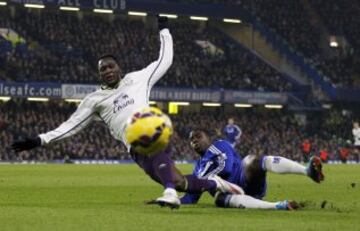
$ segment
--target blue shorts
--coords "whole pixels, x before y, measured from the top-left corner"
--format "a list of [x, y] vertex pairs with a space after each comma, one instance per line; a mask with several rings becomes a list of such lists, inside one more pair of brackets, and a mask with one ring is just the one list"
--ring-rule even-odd
[[[246, 167], [242, 166], [240, 180], [238, 184], [245, 192], [245, 194], [253, 197], [258, 199], [262, 199], [266, 194], [267, 188], [266, 175], [265, 173], [263, 178], [256, 179], [255, 181], [247, 182], [246, 179], [246, 175], [245, 168]], [[262, 159], [261, 161], [261, 167], [262, 165]]]

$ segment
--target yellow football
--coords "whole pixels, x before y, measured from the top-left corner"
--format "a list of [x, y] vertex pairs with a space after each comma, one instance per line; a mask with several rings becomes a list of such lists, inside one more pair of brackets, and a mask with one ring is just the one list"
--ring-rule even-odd
[[170, 118], [166, 115], [159, 109], [154, 107], [146, 107], [133, 114], [131, 118], [128, 120], [125, 132], [125, 134], [127, 141], [136, 152], [141, 154], [150, 156], [160, 152], [164, 150], [168, 146], [173, 130]]

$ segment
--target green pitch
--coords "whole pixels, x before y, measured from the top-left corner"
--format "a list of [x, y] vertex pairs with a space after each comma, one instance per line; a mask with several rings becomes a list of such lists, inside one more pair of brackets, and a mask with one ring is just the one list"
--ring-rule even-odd
[[[210, 197], [203, 197], [198, 205], [190, 206], [183, 206], [178, 210], [172, 210], [152, 205], [143, 205], [144, 200], [155, 198], [162, 194], [162, 187], [151, 181], [136, 165], [0, 165], [0, 230], [102, 230], [178, 230], [183, 231], [200, 230], [302, 230], [327, 230], [360, 230], [360, 165], [349, 165], [325, 166], [325, 182], [319, 186], [303, 176], [268, 174], [268, 181], [269, 185], [266, 200], [280, 200], [288, 198], [306, 202], [307, 207], [297, 211], [269, 211], [234, 209], [223, 209], [215, 208]], [[191, 165], [181, 165], [180, 168], [188, 174], [191, 170]]]

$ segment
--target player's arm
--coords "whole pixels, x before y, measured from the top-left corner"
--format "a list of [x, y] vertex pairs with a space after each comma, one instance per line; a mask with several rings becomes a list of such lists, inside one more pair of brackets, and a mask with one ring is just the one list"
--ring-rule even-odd
[[173, 41], [172, 37], [168, 28], [167, 18], [165, 17], [158, 17], [158, 22], [160, 33], [159, 31], [160, 39], [160, 50], [158, 59], [145, 68], [145, 73], [144, 73], [148, 78], [148, 84], [150, 88], [163, 76], [170, 67], [172, 65], [173, 59]]
[[95, 117], [96, 115], [94, 111], [94, 104], [90, 98], [85, 98], [82, 102], [77, 109], [67, 121], [63, 123], [56, 129], [43, 134], [41, 134], [34, 138], [27, 138], [23, 140], [17, 141], [12, 144], [12, 148], [17, 152], [20, 152], [25, 150], [29, 150], [39, 146], [45, 145], [64, 139], [77, 133], [87, 126]]
[[236, 124], [235, 127], [237, 129], [237, 133], [238, 133], [235, 138], [237, 140], [239, 140], [242, 134], [242, 130], [240, 128], [240, 126], [239, 128]]
[[221, 141], [217, 141], [212, 145], [210, 146], [209, 151], [207, 154], [206, 158], [202, 158], [204, 161], [201, 166], [201, 171], [199, 171], [198, 176], [203, 178], [207, 178], [212, 176], [214, 175], [218, 175], [222, 177], [223, 178], [231, 174], [233, 163], [233, 156], [231, 155], [232, 147], [227, 143], [229, 142]]

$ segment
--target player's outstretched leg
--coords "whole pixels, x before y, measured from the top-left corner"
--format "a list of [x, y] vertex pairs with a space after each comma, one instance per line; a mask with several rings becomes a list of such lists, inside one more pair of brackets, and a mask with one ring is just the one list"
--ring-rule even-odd
[[[197, 176], [193, 175], [185, 175], [182, 182], [177, 182], [177, 184], [176, 189], [181, 192], [194, 193], [201, 193], [207, 191], [213, 192], [215, 193], [217, 191], [225, 193], [240, 194], [244, 194], [244, 191], [238, 186], [225, 180], [218, 176], [214, 176], [210, 177], [207, 179], [199, 179]], [[179, 170], [175, 169], [180, 173], [178, 174], [181, 174]]]
[[319, 157], [315, 156], [310, 159], [308, 167], [306, 167], [296, 162], [286, 158], [278, 156], [263, 156], [262, 162], [262, 166], [263, 170], [281, 174], [287, 174], [285, 173], [306, 175], [316, 182], [319, 183], [324, 180], [324, 176], [322, 172], [322, 166], [321, 161]]
[[182, 178], [182, 181], [176, 181], [176, 188], [178, 191], [190, 193], [201, 193], [207, 191], [213, 192], [217, 191], [225, 193], [238, 194], [244, 194], [244, 191], [239, 186], [222, 179], [218, 176], [213, 176], [208, 179], [199, 179], [197, 176], [193, 175], [186, 175], [182, 177], [181, 172], [177, 169], [175, 169], [177, 179]]
[[273, 202], [269, 202], [257, 199], [247, 195], [236, 195], [220, 193], [216, 193], [215, 203], [217, 207], [232, 208], [237, 208], [260, 209], [265, 209], [288, 210], [294, 210], [298, 208], [298, 204], [294, 201], [284, 200], [286, 201]]
[[155, 181], [163, 185], [165, 189], [162, 196], [153, 201], [161, 206], [165, 206], [173, 208], [178, 208], [180, 205], [180, 200], [177, 194], [176, 190], [183, 192], [194, 193], [201, 193], [205, 191], [218, 191], [230, 193], [243, 193], [242, 189], [238, 186], [224, 180], [216, 176], [210, 179], [200, 179], [193, 175], [189, 175], [183, 176], [181, 172], [176, 167], [170, 155], [169, 149], [150, 157], [145, 155], [139, 154], [131, 150], [132, 159]]
[[133, 159], [145, 172], [148, 175], [155, 181], [163, 185], [165, 189], [162, 196], [156, 199], [155, 202], [161, 206], [166, 206], [172, 208], [179, 208], [180, 204], [180, 200], [175, 189], [176, 183], [176, 176], [173, 171], [174, 167], [174, 163], [170, 156], [169, 149], [162, 152], [152, 156], [148, 156], [141, 154], [137, 153], [130, 149], [130, 153]]
[[223, 193], [238, 194], [244, 194], [244, 190], [242, 188], [235, 184], [229, 182], [216, 175], [213, 176], [208, 179], [215, 181], [217, 186], [216, 190]]
[[181, 176], [178, 176], [174, 170], [175, 166], [173, 160], [171, 159], [169, 150], [165, 150], [164, 152], [160, 153], [153, 157], [150, 161], [152, 164], [152, 170], [156, 176], [160, 179], [160, 183], [164, 186], [165, 189], [162, 196], [156, 199], [156, 201], [160, 206], [164, 206], [172, 208], [179, 208], [181, 203], [179, 198], [175, 189], [178, 181]]

